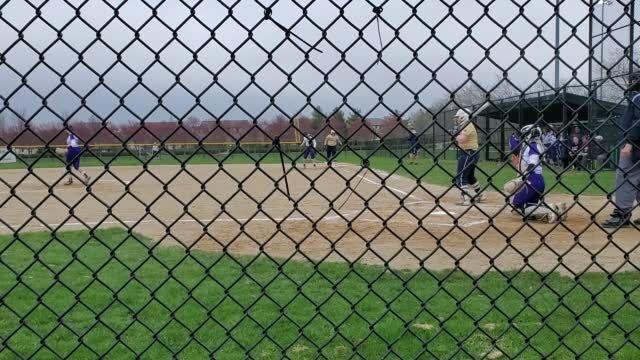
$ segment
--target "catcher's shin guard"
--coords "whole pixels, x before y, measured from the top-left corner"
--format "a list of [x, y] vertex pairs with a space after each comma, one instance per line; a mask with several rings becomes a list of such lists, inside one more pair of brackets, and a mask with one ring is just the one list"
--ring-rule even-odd
[[544, 204], [530, 206], [526, 207], [524, 213], [525, 218], [543, 222], [554, 223], [565, 220], [567, 216], [567, 208], [566, 204], [562, 203], [556, 203], [558, 204], [542, 205]]
[[524, 213], [525, 219], [527, 219], [544, 222], [553, 223], [557, 221], [557, 215], [553, 211], [553, 210], [543, 205], [533, 205], [525, 208]]
[[567, 203], [560, 202], [562, 203], [557, 203], [552, 205], [553, 209], [557, 213], [558, 217], [558, 221], [563, 221], [567, 219], [567, 214], [568, 208], [566, 204]]

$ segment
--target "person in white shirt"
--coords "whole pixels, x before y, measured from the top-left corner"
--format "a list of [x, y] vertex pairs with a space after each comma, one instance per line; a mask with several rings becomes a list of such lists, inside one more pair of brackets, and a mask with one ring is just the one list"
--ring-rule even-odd
[[301, 146], [304, 147], [303, 156], [304, 160], [303, 167], [306, 167], [306, 162], [311, 161], [314, 167], [316, 167], [315, 156], [316, 158], [316, 146], [317, 144], [315, 138], [313, 138], [311, 134], [307, 134], [303, 139]]
[[324, 144], [326, 148], [328, 164], [332, 162], [334, 156], [336, 156], [337, 146], [342, 144], [340, 137], [336, 134], [335, 130], [331, 130], [329, 135], [327, 135], [324, 141]]
[[67, 164], [67, 170], [69, 174], [68, 180], [64, 185], [69, 185], [73, 184], [73, 170], [80, 173], [83, 182], [86, 186], [90, 180], [90, 176], [84, 170], [80, 168], [80, 161], [82, 154], [83, 149], [80, 144], [80, 140], [73, 132], [72, 127], [69, 126], [66, 130], [67, 134], [66, 144], [67, 144], [66, 160]]

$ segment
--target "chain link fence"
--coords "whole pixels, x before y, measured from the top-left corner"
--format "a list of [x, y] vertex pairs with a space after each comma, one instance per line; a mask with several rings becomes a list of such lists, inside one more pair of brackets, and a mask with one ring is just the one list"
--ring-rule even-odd
[[640, 198], [640, 99], [636, 97], [637, 23], [634, 1], [390, 1], [278, 0], [274, 1], [108, 0], [0, 0], [0, 358], [368, 358], [527, 358], [640, 358], [639, 225], [632, 216]]

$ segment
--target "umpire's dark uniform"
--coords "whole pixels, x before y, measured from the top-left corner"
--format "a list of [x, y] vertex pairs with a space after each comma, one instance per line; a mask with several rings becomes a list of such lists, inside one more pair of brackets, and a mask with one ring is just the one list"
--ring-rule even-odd
[[[629, 226], [632, 212], [634, 208], [634, 202], [640, 198], [640, 156], [640, 73], [635, 73], [630, 76], [630, 87], [627, 95], [629, 103], [622, 121], [622, 128], [625, 133], [626, 141], [621, 152], [618, 164], [618, 168], [616, 177], [615, 198], [613, 202], [615, 206], [615, 210], [609, 219], [603, 223], [603, 227], [614, 228], [625, 226]], [[640, 226], [640, 218], [633, 223]], [[631, 150], [625, 154], [625, 150]]]

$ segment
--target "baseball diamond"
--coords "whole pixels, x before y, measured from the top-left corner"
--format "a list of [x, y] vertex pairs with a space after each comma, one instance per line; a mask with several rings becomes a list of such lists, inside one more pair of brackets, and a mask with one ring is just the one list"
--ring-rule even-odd
[[[331, 168], [289, 169], [289, 184], [296, 207], [285, 195], [281, 172], [278, 165], [262, 165], [258, 171], [253, 165], [231, 165], [224, 166], [192, 165], [183, 170], [178, 166], [151, 166], [145, 174], [135, 167], [115, 167], [106, 172], [98, 168], [91, 169], [95, 179], [88, 189], [81, 185], [65, 187], [60, 184], [61, 171], [57, 169], [38, 169], [26, 178], [23, 170], [1, 170], [0, 201], [5, 204], [0, 211], [0, 233], [10, 233], [18, 229], [33, 231], [125, 226], [163, 244], [248, 255], [264, 253], [277, 257], [386, 264], [395, 269], [418, 269], [442, 270], [457, 267], [470, 273], [480, 274], [494, 267], [506, 271], [525, 267], [542, 272], [580, 273], [586, 271], [611, 271], [621, 268], [632, 268], [631, 263], [640, 257], [636, 233], [632, 231], [619, 233], [615, 244], [607, 241], [607, 232], [592, 223], [591, 214], [607, 204], [600, 196], [580, 196], [578, 205], [569, 208], [567, 221], [560, 224], [528, 224], [514, 214], [501, 193], [490, 192], [487, 201], [471, 207], [455, 206], [458, 194], [446, 187], [423, 184], [419, 186], [407, 178], [373, 170], [364, 175], [356, 165], [338, 163]], [[573, 201], [571, 195], [550, 194], [547, 201]], [[340, 210], [335, 210], [351, 191], [356, 192]], [[348, 185], [362, 178], [362, 182], [354, 191]], [[243, 193], [236, 193], [238, 179], [242, 179]], [[30, 207], [42, 203], [34, 218]], [[19, 200], [10, 194], [11, 187], [21, 195]], [[73, 217], [66, 211], [67, 205], [75, 208]], [[575, 231], [581, 234], [579, 244], [575, 240]], [[597, 253], [595, 266], [591, 253]], [[56, 196], [49, 196], [50, 187]]]
[[163, 0], [0, 0], [0, 359], [623, 359], [640, 360], [640, 21], [635, 0], [245, 0], [241, 1]]

